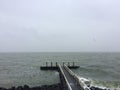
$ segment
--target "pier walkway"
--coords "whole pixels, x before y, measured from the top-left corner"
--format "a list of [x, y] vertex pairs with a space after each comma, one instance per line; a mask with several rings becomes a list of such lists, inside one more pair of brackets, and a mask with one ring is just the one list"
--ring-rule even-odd
[[61, 71], [60, 70], [61, 74], [60, 72], [61, 76], [62, 74], [61, 78], [62, 76], [61, 83], [63, 83], [63, 86], [65, 90], [67, 89], [68, 90], [84, 90], [78, 83], [75, 79], [70, 73], [67, 69], [67, 66], [60, 66], [59, 64], [59, 67]]

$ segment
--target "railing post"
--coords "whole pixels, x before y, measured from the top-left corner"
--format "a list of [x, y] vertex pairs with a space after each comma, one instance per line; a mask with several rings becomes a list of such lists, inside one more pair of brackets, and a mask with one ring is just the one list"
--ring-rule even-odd
[[63, 62], [63, 67], [65, 63], [66, 62]]

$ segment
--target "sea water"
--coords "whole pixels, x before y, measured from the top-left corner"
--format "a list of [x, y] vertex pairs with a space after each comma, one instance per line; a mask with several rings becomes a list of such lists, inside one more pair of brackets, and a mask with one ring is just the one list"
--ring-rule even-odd
[[120, 53], [91, 53], [69, 52], [56, 52], [34, 53], [30, 52], [32, 53], [0, 53], [0, 87], [4, 87], [8, 88], [14, 86], [18, 86], [27, 84], [28, 85], [32, 87], [33, 86], [38, 86], [47, 84], [48, 85], [59, 83], [59, 76], [58, 72], [54, 71], [41, 71], [39, 67], [45, 65], [45, 62], [54, 62], [52, 63], [59, 62], [61, 65], [62, 63], [63, 62], [71, 62], [70, 64], [72, 65], [72, 62], [76, 62], [75, 64], [77, 65], [81, 65], [79, 69], [71, 70], [75, 73], [81, 77], [87, 78], [87, 79], [91, 80], [92, 84], [93, 85], [101, 87], [105, 87], [113, 89], [120, 89]]

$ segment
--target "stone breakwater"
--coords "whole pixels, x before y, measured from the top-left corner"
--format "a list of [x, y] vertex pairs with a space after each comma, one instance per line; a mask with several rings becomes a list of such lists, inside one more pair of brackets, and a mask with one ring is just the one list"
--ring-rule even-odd
[[[0, 90], [65, 90], [65, 88], [61, 86], [61, 84], [59, 82], [58, 84], [50, 85], [46, 85], [33, 87], [30, 87], [27, 85], [15, 87], [7, 88], [0, 87]], [[90, 90], [111, 90], [109, 89], [103, 89], [96, 87], [92, 86], [91, 88], [90, 86]]]
[[7, 88], [0, 87], [0, 90], [62, 90], [61, 84], [55, 84], [53, 85], [46, 85], [33, 87], [30, 87], [27, 85], [15, 87]]

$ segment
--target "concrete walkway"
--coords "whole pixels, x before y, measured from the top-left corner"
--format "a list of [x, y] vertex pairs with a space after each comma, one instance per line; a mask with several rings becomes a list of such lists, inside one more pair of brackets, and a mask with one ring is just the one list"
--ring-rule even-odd
[[73, 76], [70, 75], [68, 71], [63, 67], [65, 66], [63, 66], [61, 67], [66, 77], [66, 78], [70, 85], [72, 90], [84, 90], [79, 86], [81, 85], [77, 85], [76, 81], [73, 77]]

